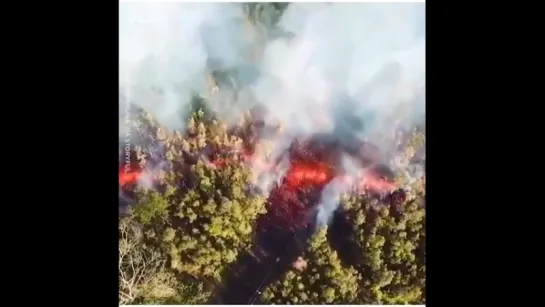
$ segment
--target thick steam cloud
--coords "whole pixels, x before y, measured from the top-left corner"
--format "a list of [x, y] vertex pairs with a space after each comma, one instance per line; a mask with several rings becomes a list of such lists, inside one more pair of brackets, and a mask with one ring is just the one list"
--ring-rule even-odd
[[[186, 3], [144, 4], [122, 3], [120, 9], [120, 84], [124, 96], [153, 113], [164, 125], [182, 129], [184, 122], [179, 113], [195, 93], [202, 94], [207, 91], [205, 85], [211, 69], [240, 68], [238, 74], [259, 72], [259, 76], [241, 90], [253, 96], [253, 100], [266, 105], [271, 116], [281, 120], [290, 129], [308, 132], [324, 129], [333, 129], [333, 123], [347, 112], [367, 123], [366, 132], [392, 123], [391, 117], [396, 110], [405, 116], [423, 115], [423, 99], [415, 99], [423, 92], [425, 73], [424, 4], [391, 3], [307, 4], [300, 3], [290, 4], [278, 24], [282, 29], [293, 34], [291, 39], [280, 38], [263, 42], [262, 33], [248, 24], [241, 4]], [[309, 111], [320, 112], [322, 124], [308, 117]], [[248, 101], [239, 95], [240, 108], [247, 107]], [[251, 54], [263, 50], [260, 59], [253, 59]]]

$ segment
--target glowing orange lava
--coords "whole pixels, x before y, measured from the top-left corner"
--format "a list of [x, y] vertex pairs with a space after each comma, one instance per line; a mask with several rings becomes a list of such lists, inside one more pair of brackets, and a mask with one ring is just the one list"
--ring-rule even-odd
[[[336, 177], [348, 185], [352, 185], [359, 190], [369, 190], [380, 193], [387, 193], [396, 189], [395, 184], [379, 177], [374, 171], [364, 171], [356, 176], [352, 176], [337, 173], [334, 168], [324, 163], [317, 162], [315, 163], [306, 163], [294, 162], [285, 174], [284, 180], [290, 187], [295, 188], [302, 187], [306, 185], [321, 186], [328, 184]], [[123, 167], [119, 168], [119, 184], [122, 186], [135, 183], [141, 177], [141, 171], [136, 169], [127, 170]], [[262, 161], [257, 160], [253, 162], [257, 168], [261, 171], [273, 170], [276, 166], [272, 164], [268, 164]], [[228, 159], [219, 158], [210, 162], [217, 167], [223, 167], [234, 162]], [[253, 158], [247, 154], [240, 155], [242, 162], [250, 162]]]
[[141, 175], [141, 170], [135, 169], [126, 170], [124, 166], [119, 167], [119, 185], [122, 186], [129, 184], [132, 184], [137, 182]]

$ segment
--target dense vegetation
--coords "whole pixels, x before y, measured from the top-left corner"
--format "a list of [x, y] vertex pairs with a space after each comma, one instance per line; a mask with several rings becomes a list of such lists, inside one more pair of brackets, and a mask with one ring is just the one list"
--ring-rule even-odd
[[[160, 170], [152, 162], [151, 154], [146, 148], [137, 148], [140, 167], [144, 169], [158, 169], [153, 173], [154, 189], [142, 188], [135, 190], [133, 209], [120, 220], [120, 299], [122, 303], [176, 303], [181, 304], [206, 303], [220, 289], [226, 272], [241, 254], [252, 251], [257, 217], [266, 214], [265, 199], [257, 194], [249, 193], [247, 188], [251, 183], [250, 168], [240, 160], [220, 168], [201, 157], [203, 149], [213, 148], [236, 161], [236, 150], [242, 141], [239, 137], [228, 133], [226, 126], [213, 119], [205, 124], [203, 112], [195, 112], [188, 121], [187, 134], [170, 133], [152, 121], [145, 122], [147, 134], [155, 128], [149, 139], [154, 139], [154, 147], [164, 148]], [[338, 223], [334, 221], [330, 229], [322, 228], [315, 232], [301, 257], [309, 264], [304, 270], [290, 269], [263, 292], [263, 301], [271, 303], [311, 304], [334, 303], [420, 303], [424, 301], [425, 283], [425, 214], [421, 203], [425, 193], [418, 183], [414, 195], [403, 203], [390, 203], [355, 195], [346, 195], [341, 205], [345, 214], [338, 218], [345, 220]], [[339, 230], [349, 237], [344, 245], [327, 233], [334, 230], [337, 224], [350, 226], [349, 230]], [[409, 145], [407, 152], [415, 152]]]
[[[167, 134], [164, 129], [158, 128], [154, 135], [157, 139], [156, 146], [160, 146], [166, 150], [162, 162], [161, 169], [154, 173], [155, 189], [140, 189], [135, 192], [134, 198], [136, 203], [130, 219], [132, 223], [137, 222], [143, 234], [137, 237], [156, 253], [160, 253], [162, 261], [160, 268], [173, 274], [184, 280], [205, 280], [211, 282], [219, 281], [222, 272], [228, 264], [235, 260], [240, 251], [248, 249], [252, 240], [252, 227], [257, 215], [264, 212], [262, 197], [245, 194], [244, 190], [249, 181], [250, 171], [241, 164], [231, 164], [227, 167], [219, 168], [197, 157], [203, 148], [221, 148], [223, 152], [230, 152], [241, 140], [234, 136], [229, 136], [225, 128], [215, 121], [206, 126], [202, 123], [203, 112], [196, 112], [188, 121], [187, 135], [182, 137], [181, 134]], [[148, 164], [150, 154], [143, 148], [137, 148], [141, 169], [157, 167]], [[206, 299], [205, 294], [198, 297], [191, 294], [186, 298], [181, 296], [180, 303], [192, 302], [199, 298]], [[203, 287], [202, 281], [196, 286]], [[122, 225], [131, 222], [123, 221]], [[150, 127], [157, 125], [153, 122]]]
[[[396, 181], [410, 188], [404, 201], [398, 202], [351, 193], [344, 195], [338, 212], [330, 225], [313, 229], [309, 238], [300, 238], [301, 250], [293, 249], [304, 265], [294, 267], [292, 258], [275, 274], [269, 274], [270, 267], [284, 259], [281, 253], [268, 260], [259, 255], [262, 241], [257, 239], [257, 224], [267, 213], [266, 197], [249, 189], [253, 182], [251, 170], [241, 157], [241, 148], [247, 141], [242, 132], [253, 118], [246, 114], [236, 130], [226, 125], [205, 107], [207, 101], [195, 96], [193, 107], [188, 113], [186, 131], [170, 131], [155, 121], [151, 115], [142, 110], [137, 114], [139, 139], [133, 149], [132, 168], [144, 171], [152, 186], [124, 185], [123, 190], [131, 199], [131, 209], [120, 216], [119, 231], [119, 304], [166, 304], [245, 303], [252, 298], [241, 294], [239, 299], [233, 299], [233, 292], [241, 292], [238, 284], [245, 284], [251, 293], [258, 288], [263, 280], [257, 272], [243, 267], [259, 268], [266, 271], [267, 280], [255, 301], [275, 304], [425, 304], [425, 192], [423, 180], [408, 183], [406, 174], [398, 173]], [[254, 4], [246, 6], [250, 21], [271, 33], [285, 6], [277, 4], [270, 6]], [[409, 162], [425, 141], [423, 132], [415, 130], [399, 142], [402, 160]], [[211, 162], [217, 158], [231, 161], [220, 167]], [[265, 13], [268, 9], [277, 14]]]

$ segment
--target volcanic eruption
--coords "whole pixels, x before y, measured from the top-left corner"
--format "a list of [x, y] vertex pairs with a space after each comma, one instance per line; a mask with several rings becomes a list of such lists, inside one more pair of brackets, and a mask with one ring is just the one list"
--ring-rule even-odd
[[[262, 193], [269, 193], [266, 205], [267, 214], [258, 221], [258, 228], [264, 230], [270, 227], [280, 228], [291, 231], [309, 225], [313, 219], [312, 209], [319, 205], [324, 188], [334, 180], [344, 186], [346, 190], [382, 198], [397, 195], [396, 201], [402, 201], [405, 196], [399, 197], [399, 192], [394, 193], [397, 188], [393, 181], [393, 173], [388, 167], [380, 163], [380, 150], [372, 144], [354, 139], [342, 139], [330, 134], [315, 134], [308, 137], [294, 137], [289, 147], [280, 155], [274, 159], [266, 160], [256, 157], [255, 150], [256, 144], [255, 140], [259, 140], [266, 128], [263, 122], [257, 121], [248, 125], [244, 131], [237, 131], [246, 142], [244, 149], [238, 153], [236, 159], [221, 158], [223, 152], [217, 152], [202, 158], [216, 167], [225, 167], [232, 163], [247, 163], [258, 176], [268, 176], [275, 179], [273, 184], [269, 186], [267, 191], [258, 191]], [[136, 184], [142, 175], [142, 170], [136, 167], [119, 167], [119, 179], [120, 189]], [[343, 167], [343, 160], [348, 158], [358, 162], [362, 166], [355, 171]], [[248, 137], [249, 131], [254, 135], [259, 137]]]

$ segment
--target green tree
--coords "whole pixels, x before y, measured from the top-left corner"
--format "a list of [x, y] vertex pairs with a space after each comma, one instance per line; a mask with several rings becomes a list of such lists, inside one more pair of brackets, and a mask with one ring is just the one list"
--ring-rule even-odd
[[206, 116], [202, 110], [198, 110], [189, 117], [187, 127], [187, 134], [171, 133], [162, 128], [157, 128], [161, 147], [165, 149], [165, 157], [167, 161], [161, 168], [151, 171], [157, 186], [155, 190], [140, 190], [137, 194], [138, 204], [134, 211], [138, 220], [147, 226], [146, 238], [163, 249], [168, 256], [170, 267], [177, 272], [197, 277], [219, 279], [224, 268], [234, 261], [239, 253], [250, 248], [252, 241], [252, 231], [257, 216], [265, 211], [263, 197], [246, 193], [246, 188], [251, 180], [250, 170], [241, 161], [239, 156], [241, 140], [237, 137], [229, 134], [224, 124]]
[[310, 241], [308, 248], [302, 257], [307, 261], [308, 265], [303, 271], [291, 270], [285, 275], [283, 279], [272, 284], [265, 290], [262, 296], [265, 303], [278, 304], [352, 304], [357, 301], [358, 293], [358, 282], [361, 278], [357, 271], [351, 267], [347, 268], [342, 266], [341, 262], [336, 252], [330, 247], [326, 236], [328, 229], [324, 227], [317, 231]]
[[148, 224], [153, 220], [159, 218], [165, 218], [168, 214], [167, 209], [169, 205], [168, 201], [159, 193], [155, 191], [150, 191], [146, 193], [140, 193], [141, 197], [138, 198], [137, 203], [134, 207], [134, 215], [144, 224]]
[[165, 266], [166, 259], [159, 250], [145, 244], [141, 226], [130, 218], [120, 219], [119, 230], [119, 304], [135, 304], [139, 303], [150, 304], [161, 304], [171, 302], [178, 304], [192, 304], [205, 303], [211, 293], [204, 291], [202, 282], [187, 279], [183, 280]]
[[363, 277], [360, 284], [362, 291], [358, 301], [362, 304], [420, 304], [424, 302], [425, 280], [425, 210], [419, 206], [422, 195], [418, 196], [400, 204], [390, 204], [367, 200], [361, 197], [351, 196], [343, 202], [349, 220], [355, 228], [351, 238], [361, 252], [360, 260], [356, 267]]
[[[141, 111], [137, 133], [140, 137], [135, 155], [153, 187], [136, 189], [131, 218], [120, 220], [120, 264], [119, 268], [120, 288], [120, 304], [196, 304], [206, 302], [225, 269], [230, 266], [241, 253], [251, 249], [254, 225], [259, 215], [265, 213], [264, 198], [249, 192], [252, 175], [242, 156], [243, 148], [250, 148], [262, 156], [271, 150], [263, 142], [255, 146], [253, 129], [244, 123], [252, 116], [245, 113], [240, 126], [228, 130], [226, 124], [216, 119], [206, 107], [207, 102], [196, 96], [187, 115], [186, 132], [170, 131], [156, 122], [150, 114]], [[304, 270], [291, 270], [280, 280], [269, 286], [262, 295], [264, 302], [278, 304], [425, 304], [425, 212], [423, 206], [425, 195], [424, 180], [417, 180], [408, 172], [400, 172], [396, 180], [409, 191], [409, 197], [403, 204], [372, 200], [360, 195], [348, 195], [341, 203], [347, 219], [354, 229], [349, 238], [359, 251], [353, 266], [343, 265], [336, 251], [331, 248], [326, 238], [327, 228], [322, 228], [313, 236], [303, 256], [308, 265]], [[400, 164], [411, 165], [415, 152], [425, 144], [424, 133], [419, 131], [400, 143], [401, 155]]]

